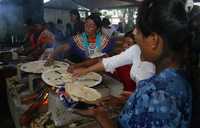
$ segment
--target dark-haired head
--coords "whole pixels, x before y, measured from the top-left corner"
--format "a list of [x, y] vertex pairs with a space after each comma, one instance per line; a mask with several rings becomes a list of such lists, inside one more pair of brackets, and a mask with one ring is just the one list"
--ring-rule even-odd
[[102, 26], [106, 28], [108, 28], [111, 23], [110, 22], [108, 18], [103, 18], [102, 22]]
[[78, 11], [79, 10], [74, 9], [70, 11], [70, 18], [72, 22], [76, 22], [80, 20], [80, 15]]
[[100, 28], [102, 24], [102, 22], [100, 16], [95, 14], [93, 14], [89, 16], [86, 18], [86, 22], [87, 20], [91, 20], [96, 24], [97, 28]]
[[25, 20], [25, 24], [26, 26], [30, 26], [33, 25], [33, 21], [32, 18], [29, 18]]
[[192, 42], [192, 46], [191, 44], [193, 50], [197, 53], [199, 53], [200, 51], [200, 7], [198, 6], [194, 6], [193, 10], [192, 11], [191, 10], [189, 23], [190, 31], [193, 33], [191, 34], [196, 36], [193, 36]]
[[63, 24], [63, 21], [61, 19], [57, 19], [57, 24]]
[[93, 14], [93, 15], [88, 16], [85, 21], [85, 27], [84, 25], [85, 29], [85, 32], [92, 35], [93, 34], [100, 30], [101, 26], [101, 19], [99, 15], [97, 15]]
[[34, 27], [37, 32], [41, 32], [45, 29], [48, 28], [48, 24], [43, 21], [35, 21], [34, 23]]
[[132, 30], [130, 31], [126, 33], [125, 33], [124, 37], [128, 37], [132, 39], [133, 40], [135, 40], [134, 35]]
[[136, 37], [135, 35], [136, 41], [140, 46], [142, 51], [142, 59], [150, 61], [156, 63], [157, 69], [160, 70], [164, 68], [171, 67], [184, 67], [184, 61], [186, 57], [189, 54], [188, 51], [193, 51], [191, 46], [192, 44], [192, 40], [195, 34], [191, 34], [192, 31], [189, 26], [189, 19], [188, 15], [185, 10], [185, 3], [181, 0], [145, 0], [141, 6], [138, 13], [136, 31], [135, 29]]
[[125, 50], [129, 48], [130, 47], [135, 44], [135, 39], [134, 38], [133, 31], [131, 31], [127, 32], [124, 36], [123, 45], [123, 50]]

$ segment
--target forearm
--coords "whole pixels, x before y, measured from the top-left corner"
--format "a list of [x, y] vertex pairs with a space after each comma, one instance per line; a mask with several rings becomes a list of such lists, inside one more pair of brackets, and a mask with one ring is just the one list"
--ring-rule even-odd
[[98, 117], [96, 118], [98, 122], [101, 126], [103, 128], [117, 128], [116, 124], [114, 124], [114, 123], [110, 118], [109, 120], [108, 116], [104, 117], [106, 116], [102, 117]]
[[88, 73], [89, 72], [96, 72], [105, 71], [104, 66], [101, 60], [100, 62], [94, 65], [89, 67], [86, 69]]
[[127, 102], [128, 98], [132, 95], [132, 92], [124, 91], [120, 96], [116, 97], [121, 105], [123, 105]]
[[66, 44], [64, 44], [60, 46], [55, 49], [51, 57], [53, 58], [57, 55], [63, 52], [64, 52], [69, 49], [69, 46]]
[[101, 61], [101, 58], [96, 58], [92, 59], [89, 59], [85, 61], [74, 65], [76, 68], [83, 67], [89, 67], [96, 64]]
[[44, 49], [42, 48], [35, 48], [37, 49], [33, 49], [35, 50], [33, 51], [28, 55], [31, 57], [36, 59], [40, 59], [39, 58], [42, 54], [44, 51]]
[[21, 54], [27, 55], [31, 54], [35, 49], [34, 49], [31, 47], [25, 47], [24, 52]]

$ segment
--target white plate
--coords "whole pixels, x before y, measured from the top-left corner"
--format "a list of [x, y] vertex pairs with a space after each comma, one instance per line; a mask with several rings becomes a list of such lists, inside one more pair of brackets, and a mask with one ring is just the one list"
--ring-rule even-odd
[[44, 60], [40, 60], [38, 61], [34, 61], [22, 64], [20, 68], [22, 71], [30, 73], [43, 73], [45, 71], [59, 68], [63, 68], [67, 69], [69, 66], [69, 64], [64, 62], [59, 61], [55, 61], [53, 62], [55, 63], [50, 66], [45, 66], [43, 65], [47, 62]]
[[43, 72], [42, 77], [42, 78], [44, 81], [46, 83], [51, 86], [58, 87], [65, 84], [67, 85], [70, 84], [83, 85], [81, 86], [93, 87], [101, 83], [102, 81], [102, 76], [100, 74], [93, 72], [88, 73], [87, 75], [81, 76], [81, 77], [76, 79], [72, 77], [72, 74], [67, 72], [66, 69], [56, 69], [52, 70], [49, 70], [45, 72]]

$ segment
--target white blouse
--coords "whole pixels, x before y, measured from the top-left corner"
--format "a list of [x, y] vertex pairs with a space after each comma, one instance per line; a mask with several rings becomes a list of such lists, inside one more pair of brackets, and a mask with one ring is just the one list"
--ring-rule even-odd
[[130, 75], [132, 80], [136, 81], [136, 83], [140, 81], [141, 80], [147, 79], [151, 77], [155, 74], [155, 65], [153, 63], [145, 61], [141, 61], [140, 57], [141, 51], [138, 45], [136, 44], [135, 44], [123, 52], [119, 54], [112, 57], [106, 58], [104, 58], [102, 62], [104, 66], [105, 70], [105, 71], [113, 73], [114, 72], [116, 68], [129, 64], [132, 64], [131, 71], [130, 70]]

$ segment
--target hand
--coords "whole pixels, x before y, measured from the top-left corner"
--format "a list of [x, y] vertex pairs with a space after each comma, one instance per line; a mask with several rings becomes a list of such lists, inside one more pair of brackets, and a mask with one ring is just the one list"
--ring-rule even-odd
[[99, 106], [97, 107], [92, 109], [84, 110], [75, 110], [75, 112], [85, 116], [88, 116], [93, 117], [100, 123], [101, 127], [106, 128], [114, 128], [118, 127], [116, 126], [115, 125], [109, 117], [108, 114], [109, 113], [105, 111], [103, 107]]
[[87, 68], [77, 68], [79, 69], [74, 69], [72, 73], [73, 76], [76, 77], [81, 77], [79, 76], [84, 75], [88, 73]]
[[85, 110], [74, 109], [74, 113], [75, 112], [84, 116], [87, 116], [97, 118], [107, 117], [108, 116], [106, 111], [105, 111], [104, 107], [100, 106], [95, 107], [97, 108], [92, 108]]
[[54, 63], [54, 59], [53, 58], [49, 58], [45, 61], [47, 62], [43, 65], [46, 66], [50, 66]]
[[133, 94], [134, 93], [129, 91], [125, 91], [120, 95], [126, 97], [127, 97], [127, 98]]
[[71, 73], [73, 72], [73, 70], [81, 68], [84, 68], [84, 63], [80, 63], [76, 64], [70, 65], [70, 67], [66, 70]]
[[24, 50], [23, 48], [19, 48], [15, 51], [19, 54], [23, 54]]
[[127, 100], [132, 93], [133, 92], [124, 91], [121, 95], [117, 97], [113, 96], [108, 96], [104, 98], [103, 97], [99, 103], [101, 104], [99, 105], [101, 105], [105, 107], [105, 108], [114, 107], [121, 107]]
[[75, 65], [70, 65], [67, 70], [67, 72], [73, 73], [74, 69], [75, 69]]
[[104, 107], [109, 109], [110, 108], [117, 108], [122, 106], [125, 101], [121, 100], [121, 97], [107, 96], [109, 97], [106, 97], [102, 99], [101, 100], [99, 103], [100, 105]]
[[67, 72], [72, 73], [74, 69], [73, 65], [71, 65], [67, 68]]

